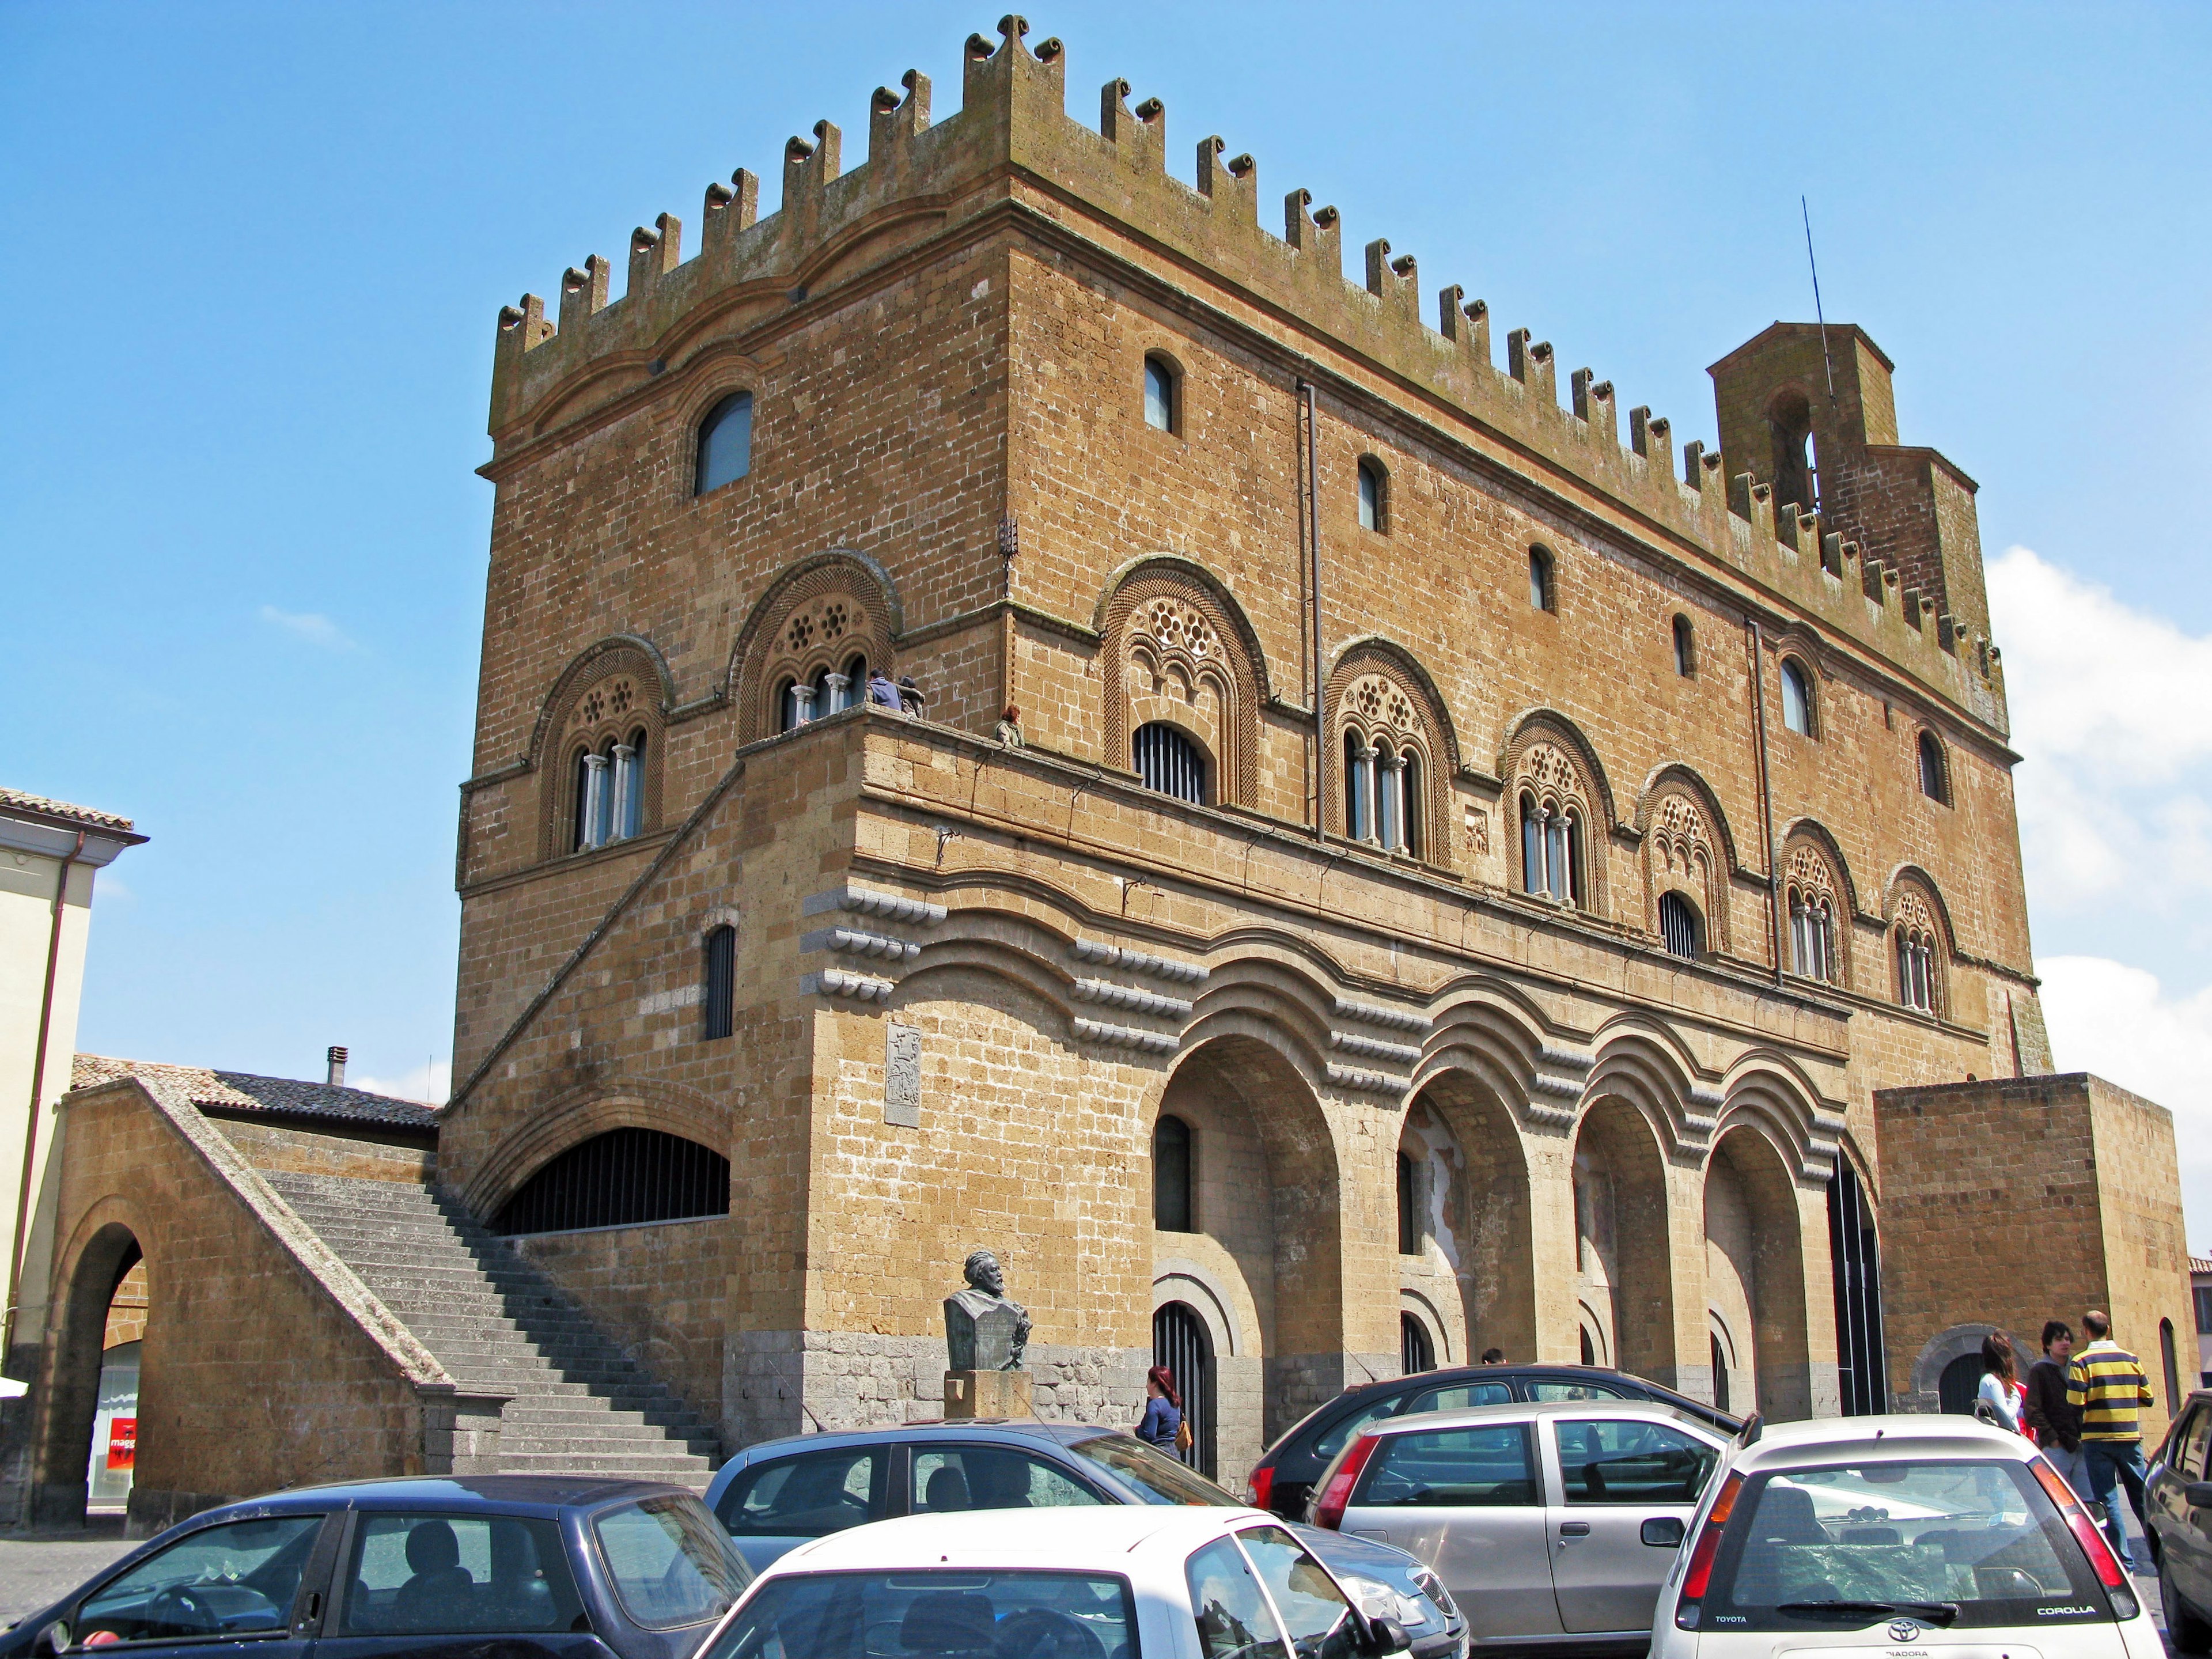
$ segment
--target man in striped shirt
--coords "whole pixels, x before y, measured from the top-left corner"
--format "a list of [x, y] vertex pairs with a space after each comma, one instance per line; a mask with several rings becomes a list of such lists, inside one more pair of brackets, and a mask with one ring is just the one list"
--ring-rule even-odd
[[2116, 1498], [2116, 1486], [2124, 1483], [2140, 1528], [2143, 1520], [2147, 1473], [2141, 1447], [2140, 1411], [2155, 1402], [2141, 1362], [2111, 1340], [2109, 1316], [2094, 1309], [2084, 1313], [2081, 1324], [2090, 1342], [2070, 1362], [2068, 1401], [2081, 1413], [2081, 1449], [2092, 1506], [2101, 1510], [2118, 1560], [2133, 1572], [2125, 1527]]

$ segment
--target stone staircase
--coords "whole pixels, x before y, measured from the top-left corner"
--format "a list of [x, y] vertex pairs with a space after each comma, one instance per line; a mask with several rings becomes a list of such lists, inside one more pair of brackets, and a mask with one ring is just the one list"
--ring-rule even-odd
[[498, 1462], [505, 1472], [599, 1474], [672, 1481], [702, 1491], [720, 1455], [714, 1431], [598, 1329], [581, 1309], [539, 1270], [473, 1218], [445, 1193], [416, 1183], [264, 1170], [270, 1186], [414, 1334], [462, 1388], [512, 1395], [500, 1425]]

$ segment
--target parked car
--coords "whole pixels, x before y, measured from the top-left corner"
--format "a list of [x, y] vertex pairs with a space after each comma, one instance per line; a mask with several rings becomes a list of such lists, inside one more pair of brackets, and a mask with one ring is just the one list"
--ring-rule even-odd
[[1702, 1491], [1729, 1440], [1704, 1418], [1647, 1401], [1596, 1400], [1500, 1406], [1370, 1419], [1325, 1470], [1311, 1516], [1316, 1525], [1406, 1548], [1434, 1568], [1467, 1620], [1474, 1648], [1547, 1642], [1640, 1652], [1647, 1640], [1654, 1602]]
[[1180, 1510], [1107, 1506], [921, 1515], [849, 1528], [799, 1546], [764, 1572], [702, 1645], [702, 1659], [1373, 1659], [1405, 1650], [1407, 1635], [1393, 1621], [1366, 1617], [1329, 1571], [1274, 1516], [1243, 1507]]
[[[897, 1428], [802, 1436], [757, 1443], [735, 1455], [711, 1481], [705, 1499], [756, 1571], [811, 1540], [887, 1518], [1008, 1508], [1037, 1511], [1105, 1505], [1244, 1507], [1216, 1484], [1124, 1431], [1072, 1424], [1008, 1421], [907, 1425]], [[1355, 1595], [1364, 1612], [1395, 1619], [1410, 1632], [1414, 1659], [1455, 1659], [1463, 1650], [1466, 1622], [1437, 1575], [1413, 1555], [1384, 1544], [1293, 1525], [1291, 1529]]]
[[1476, 1366], [1425, 1371], [1352, 1388], [1311, 1413], [1270, 1446], [1250, 1473], [1245, 1495], [1249, 1502], [1290, 1519], [1303, 1518], [1321, 1473], [1361, 1427], [1374, 1420], [1415, 1413], [1510, 1403], [1622, 1399], [1655, 1401], [1689, 1413], [1731, 1435], [1740, 1427], [1740, 1419], [1644, 1379], [1605, 1368], [1532, 1364]]
[[2097, 1526], [2063, 1480], [2025, 1438], [1962, 1416], [1930, 1414], [1828, 1419], [1749, 1430], [1723, 1460], [1658, 1599], [1651, 1635], [1651, 1659], [1773, 1659], [1774, 1655], [1850, 1651], [2079, 1659], [2154, 1659], [2164, 1652], [2157, 1630]]
[[2212, 1480], [2208, 1480], [2207, 1449], [2212, 1436], [2212, 1391], [2191, 1392], [2150, 1463], [2145, 1507], [2149, 1544], [2157, 1571], [2165, 1626], [2174, 1650], [2184, 1654], [2212, 1653]]
[[525, 1659], [686, 1659], [753, 1577], [700, 1500], [688, 1490], [659, 1483], [546, 1475], [403, 1479], [299, 1489], [208, 1510], [161, 1534], [59, 1601], [0, 1634], [0, 1659], [124, 1649], [136, 1656], [250, 1652], [257, 1659], [353, 1659], [468, 1650]]

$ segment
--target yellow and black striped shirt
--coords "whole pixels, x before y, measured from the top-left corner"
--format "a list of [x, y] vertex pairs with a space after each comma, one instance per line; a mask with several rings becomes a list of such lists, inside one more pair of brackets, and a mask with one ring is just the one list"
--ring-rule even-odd
[[2068, 1400], [2082, 1412], [2081, 1437], [2085, 1440], [2136, 1440], [2141, 1437], [2138, 1412], [2155, 1401], [2138, 1358], [2107, 1340], [2099, 1340], [2074, 1358], [2069, 1370]]

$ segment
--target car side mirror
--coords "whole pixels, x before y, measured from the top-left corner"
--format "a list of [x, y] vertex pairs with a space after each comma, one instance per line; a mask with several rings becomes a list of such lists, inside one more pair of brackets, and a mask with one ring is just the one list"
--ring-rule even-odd
[[58, 1655], [66, 1651], [70, 1645], [71, 1637], [70, 1627], [65, 1620], [55, 1620], [46, 1626], [40, 1633], [35, 1644], [35, 1650], [41, 1655]]
[[2187, 1483], [2184, 1490], [2185, 1500], [2193, 1508], [2212, 1508], [2212, 1481], [2199, 1480]]
[[1678, 1548], [1685, 1537], [1685, 1524], [1680, 1518], [1670, 1516], [1656, 1516], [1645, 1519], [1641, 1524], [1640, 1537], [1643, 1544], [1656, 1547]]
[[1388, 1618], [1370, 1618], [1367, 1622], [1369, 1638], [1368, 1651], [1380, 1659], [1408, 1651], [1413, 1644], [1411, 1635], [1399, 1621]]

